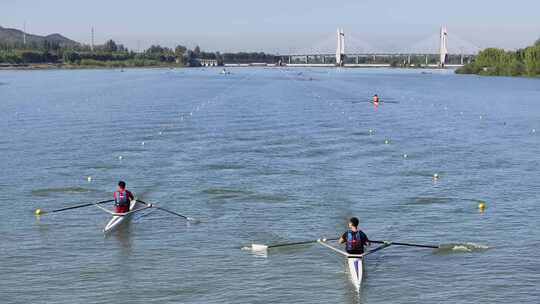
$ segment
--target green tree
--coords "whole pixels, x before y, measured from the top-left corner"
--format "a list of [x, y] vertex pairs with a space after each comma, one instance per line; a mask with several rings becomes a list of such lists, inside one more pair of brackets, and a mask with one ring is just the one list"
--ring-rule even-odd
[[181, 45], [177, 45], [174, 51], [175, 55], [178, 57], [182, 57], [185, 53], [187, 50], [187, 48], [186, 47]]
[[199, 57], [201, 53], [201, 50], [199, 46], [198, 45], [194, 48], [193, 52], [193, 56], [196, 58], [200, 58]]
[[63, 61], [66, 63], [80, 63], [81, 59], [81, 57], [79, 53], [74, 51], [67, 51], [63, 53]]
[[107, 52], [114, 52], [118, 51], [118, 47], [114, 40], [108, 40], [105, 44], [103, 49]]

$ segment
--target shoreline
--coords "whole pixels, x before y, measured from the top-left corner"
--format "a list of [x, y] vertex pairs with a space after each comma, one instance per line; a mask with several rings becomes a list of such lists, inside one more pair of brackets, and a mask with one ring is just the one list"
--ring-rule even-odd
[[151, 65], [135, 66], [131, 65], [127, 66], [118, 66], [96, 65], [73, 65], [57, 63], [45, 63], [43, 64], [10, 64], [4, 65], [0, 64], [0, 71], [14, 71], [18, 70], [23, 71], [50, 70], [78, 70], [101, 69], [126, 69], [149, 68], [184, 68], [185, 66], [176, 64], [156, 65]]
[[[0, 71], [14, 71], [18, 70], [25, 71], [48, 70], [78, 70], [101, 69], [130, 69], [153, 68], [247, 68], [251, 67], [292, 68], [305, 68], [309, 67], [330, 68], [362, 69], [377, 68], [402, 69], [431, 70], [435, 69], [430, 67], [394, 67], [387, 65], [368, 65], [362, 66], [354, 65], [339, 67], [328, 65], [311, 65], [295, 64], [279, 66], [272, 64], [260, 65], [262, 64], [226, 64], [222, 66], [210, 66], [189, 67], [182, 65], [174, 64], [152, 65], [145, 65], [139, 66], [129, 65], [125, 66], [103, 65], [76, 65], [57, 63], [45, 63], [41, 64], [0, 64]], [[452, 67], [447, 69], [450, 70], [456, 70]]]

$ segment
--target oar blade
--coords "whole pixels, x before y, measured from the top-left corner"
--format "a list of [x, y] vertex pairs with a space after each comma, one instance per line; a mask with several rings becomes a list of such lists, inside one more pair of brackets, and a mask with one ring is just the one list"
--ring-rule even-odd
[[268, 250], [268, 246], [263, 244], [252, 244], [250, 250], [256, 252], [266, 252]]

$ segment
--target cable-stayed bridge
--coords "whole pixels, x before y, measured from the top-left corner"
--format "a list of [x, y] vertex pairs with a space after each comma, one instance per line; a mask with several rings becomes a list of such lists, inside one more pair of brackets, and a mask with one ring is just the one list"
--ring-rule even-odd
[[376, 67], [391, 66], [407, 66], [448, 67], [459, 67], [471, 61], [481, 49], [481, 48], [455, 35], [449, 35], [446, 26], [441, 26], [440, 31], [401, 50], [386, 51], [381, 50], [367, 42], [357, 38], [353, 35], [346, 35], [343, 29], [338, 29], [337, 34], [327, 37], [310, 48], [291, 51], [290, 54], [281, 55], [281, 64], [292, 66], [372, 66]]

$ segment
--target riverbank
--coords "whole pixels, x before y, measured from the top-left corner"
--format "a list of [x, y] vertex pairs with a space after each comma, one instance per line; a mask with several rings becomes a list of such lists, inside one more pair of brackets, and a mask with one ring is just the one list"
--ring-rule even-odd
[[474, 61], [457, 70], [456, 73], [461, 74], [473, 74], [487, 76], [502, 76], [525, 77], [540, 77], [540, 38], [534, 45], [515, 51], [507, 51], [502, 49], [490, 48], [481, 51]]
[[52, 63], [40, 63], [38, 64], [0, 64], [0, 70], [48, 70], [65, 69], [69, 70], [86, 69], [116, 69], [121, 68], [125, 69], [138, 68], [181, 68], [185, 65], [177, 64], [148, 64], [144, 65], [122, 64], [88, 64], [80, 65], [74, 64]]

